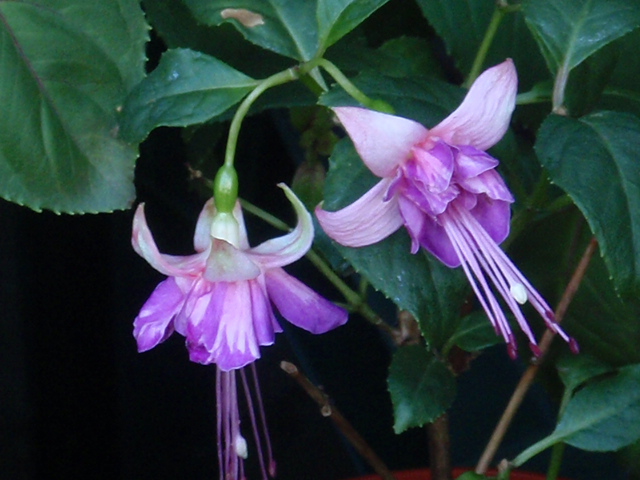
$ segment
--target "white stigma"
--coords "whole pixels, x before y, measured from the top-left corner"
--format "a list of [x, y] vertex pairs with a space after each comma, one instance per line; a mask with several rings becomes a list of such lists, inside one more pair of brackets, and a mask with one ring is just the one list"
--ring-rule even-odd
[[522, 283], [515, 283], [510, 286], [510, 294], [518, 303], [522, 305], [526, 303], [528, 299], [528, 296], [525, 288]]
[[243, 459], [247, 459], [248, 455], [248, 450], [247, 443], [245, 439], [242, 435], [238, 435], [235, 440], [235, 446], [234, 444], [235, 451], [238, 456]]

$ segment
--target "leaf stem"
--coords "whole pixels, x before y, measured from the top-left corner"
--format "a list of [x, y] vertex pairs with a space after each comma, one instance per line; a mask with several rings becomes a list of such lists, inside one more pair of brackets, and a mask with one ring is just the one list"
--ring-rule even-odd
[[497, 32], [497, 30], [505, 15], [510, 12], [519, 10], [519, 6], [506, 4], [504, 1], [498, 1], [495, 9], [482, 41], [474, 59], [469, 75], [463, 85], [465, 88], [469, 88], [480, 74], [489, 50]]
[[354, 85], [335, 64], [324, 58], [317, 58], [302, 66], [301, 69], [306, 70], [310, 67], [314, 67], [318, 66], [323, 68], [348, 94], [361, 104], [369, 109], [391, 114], [395, 113], [393, 107], [386, 102], [380, 99], [372, 99]]
[[242, 101], [235, 113], [231, 123], [228, 137], [224, 160], [225, 166], [233, 166], [236, 150], [241, 125], [249, 110], [252, 105], [257, 99], [261, 95], [267, 90], [272, 87], [293, 81], [298, 79], [300, 75], [297, 68], [293, 67], [275, 74], [259, 82], [255, 89]]
[[[493, 458], [512, 420], [535, 377], [555, 335], [553, 331], [547, 330], [544, 335], [539, 345], [541, 354], [524, 372], [509, 401], [475, 469], [476, 473], [484, 474]], [[597, 239], [592, 238], [585, 250], [569, 282], [566, 287], [562, 297], [556, 308], [555, 314], [556, 322], [560, 323], [563, 319], [569, 306], [575, 295], [585, 275], [590, 262], [597, 248]], [[511, 463], [515, 466], [519, 466], [533, 456], [556, 443], [557, 439], [551, 443], [548, 437], [523, 452]]]

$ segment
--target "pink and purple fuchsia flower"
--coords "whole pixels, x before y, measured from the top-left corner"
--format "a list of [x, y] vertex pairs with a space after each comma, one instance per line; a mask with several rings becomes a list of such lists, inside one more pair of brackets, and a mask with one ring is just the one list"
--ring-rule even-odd
[[[290, 322], [313, 333], [324, 333], [345, 323], [348, 316], [346, 311], [330, 302], [284, 271], [282, 267], [300, 259], [310, 248], [314, 235], [311, 217], [302, 204], [288, 187], [281, 185], [298, 215], [298, 225], [290, 233], [267, 241], [253, 248], [249, 246], [241, 208], [238, 202], [231, 213], [217, 211], [213, 199], [206, 203], [197, 222], [194, 238], [195, 255], [175, 256], [160, 253], [147, 224], [143, 205], [139, 206], [134, 217], [132, 243], [135, 250], [157, 270], [169, 277], [158, 285], [134, 321], [134, 334], [140, 352], [147, 351], [165, 340], [175, 331], [184, 336], [191, 361], [203, 364], [217, 364], [218, 450], [220, 460], [220, 478], [244, 478], [242, 459], [247, 457], [247, 444], [240, 431], [236, 382], [239, 374], [246, 394], [264, 479], [267, 470], [273, 475], [273, 464], [266, 434], [268, 461], [265, 469], [253, 404], [263, 416], [255, 374], [252, 389], [242, 368], [260, 358], [260, 346], [273, 344], [276, 333], [283, 331], [276, 319], [272, 305]], [[256, 394], [256, 401], [252, 400], [251, 389]]]
[[510, 204], [515, 200], [495, 168], [499, 162], [485, 152], [502, 138], [508, 128], [517, 93], [517, 75], [512, 61], [508, 60], [487, 70], [475, 81], [461, 105], [439, 124], [430, 130], [412, 120], [361, 108], [341, 107], [333, 109], [352, 140], [364, 163], [381, 180], [354, 203], [336, 212], [330, 212], [318, 207], [315, 213], [324, 231], [340, 244], [352, 247], [366, 246], [382, 240], [404, 225], [412, 240], [412, 254], [423, 247], [450, 268], [462, 266], [478, 299], [496, 330], [507, 342], [511, 356], [516, 355], [516, 343], [505, 314], [494, 293], [496, 289], [529, 339], [533, 353], [539, 353], [535, 338], [519, 306], [529, 301], [551, 329], [576, 349], [577, 345], [555, 322], [553, 311], [501, 249], [498, 245], [509, 235], [510, 219]]

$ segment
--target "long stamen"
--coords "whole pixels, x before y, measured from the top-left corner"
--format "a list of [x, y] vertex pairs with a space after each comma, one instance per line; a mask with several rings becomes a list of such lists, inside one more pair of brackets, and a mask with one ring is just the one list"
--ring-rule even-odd
[[[515, 353], [515, 343], [510, 328], [502, 310], [499, 305], [488, 284], [482, 271], [475, 258], [474, 251], [462, 237], [457, 224], [449, 218], [443, 218], [443, 224], [446, 231], [458, 256], [461, 260], [461, 264], [481, 305], [487, 314], [489, 319], [496, 329], [497, 333], [501, 334], [510, 346], [510, 352]], [[476, 277], [482, 288], [482, 293], [476, 282]], [[488, 300], [490, 307], [487, 304]]]
[[260, 438], [258, 430], [252, 397], [246, 377], [245, 370], [241, 368], [240, 372], [244, 390], [253, 432], [257, 450], [263, 480], [267, 480], [267, 475], [265, 467], [263, 452], [262, 451]]
[[555, 321], [555, 317], [553, 311], [542, 297], [521, 272], [515, 266], [504, 252], [493, 240], [472, 215], [466, 212], [458, 210], [461, 215], [464, 219], [464, 222], [470, 226], [469, 230], [473, 231], [474, 237], [478, 238], [478, 242], [482, 244], [482, 249], [486, 251], [486, 256], [497, 261], [502, 274], [506, 277], [511, 287], [515, 285], [520, 285], [526, 290], [528, 299], [532, 305], [543, 318], [549, 329], [561, 336], [568, 343], [571, 339], [559, 326]]
[[217, 447], [219, 471], [219, 479], [224, 480], [224, 467], [225, 465], [223, 455], [223, 411], [222, 378], [222, 373], [220, 369], [216, 367], [216, 396], [217, 418]]
[[474, 254], [479, 261], [483, 269], [487, 274], [507, 305], [515, 316], [521, 328], [529, 339], [534, 354], [539, 355], [539, 351], [535, 337], [522, 313], [516, 300], [511, 294], [510, 282], [508, 277], [498, 259], [489, 254], [490, 251], [482, 241], [481, 237], [475, 236], [469, 229], [469, 227], [459, 216], [458, 219], [461, 223], [460, 228], [461, 233], [467, 242], [471, 245], [475, 245]]
[[272, 447], [268, 430], [263, 402], [255, 364], [251, 364], [254, 391], [256, 395], [258, 409], [266, 451], [269, 464], [268, 470], [271, 476], [275, 478], [276, 472], [276, 464], [273, 455]]

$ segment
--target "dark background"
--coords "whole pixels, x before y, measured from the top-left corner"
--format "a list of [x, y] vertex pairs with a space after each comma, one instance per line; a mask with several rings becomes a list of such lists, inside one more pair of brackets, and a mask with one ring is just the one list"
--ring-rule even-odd
[[[138, 355], [132, 333], [132, 320], [161, 277], [131, 250], [130, 242], [131, 210], [108, 215], [60, 216], [48, 212], [37, 213], [5, 201], [0, 206], [0, 479], [45, 479], [68, 478], [144, 480], [217, 478], [214, 367], [190, 363], [181, 337], [176, 335], [149, 352]], [[297, 363], [315, 383], [322, 385], [342, 411], [392, 469], [402, 469], [428, 465], [426, 432], [416, 428], [400, 436], [393, 435], [391, 407], [385, 384], [391, 348], [373, 327], [354, 315], [346, 326], [318, 338], [287, 325], [274, 346], [263, 349], [263, 358], [257, 363], [280, 479], [336, 480], [367, 472], [367, 468], [311, 400], [277, 365], [283, 358]], [[147, 202], [149, 221], [162, 251], [179, 254], [190, 253], [194, 222], [204, 201], [189, 184], [184, 153], [178, 131], [161, 128], [144, 145], [136, 174], [139, 199]], [[509, 360], [502, 345], [483, 353], [459, 379], [459, 396], [450, 412], [454, 464], [474, 465], [524, 367], [521, 362]], [[242, 177], [241, 194], [280, 216], [290, 216], [284, 196], [274, 185], [280, 181], [290, 182], [298, 152], [291, 150], [293, 143], [282, 114], [274, 113], [251, 118], [242, 133], [253, 141], [241, 143], [238, 165], [250, 165], [255, 175]], [[512, 456], [552, 430], [556, 406], [538, 385], [529, 396], [497, 457]], [[624, 478], [617, 471], [610, 455], [585, 454], [568, 448], [565, 474], [577, 480]], [[303, 260], [289, 270], [330, 297], [334, 293]], [[251, 241], [254, 245], [274, 232], [249, 220]], [[533, 470], [544, 468], [544, 457], [529, 466]], [[251, 456], [247, 462], [250, 472], [256, 468]]]

